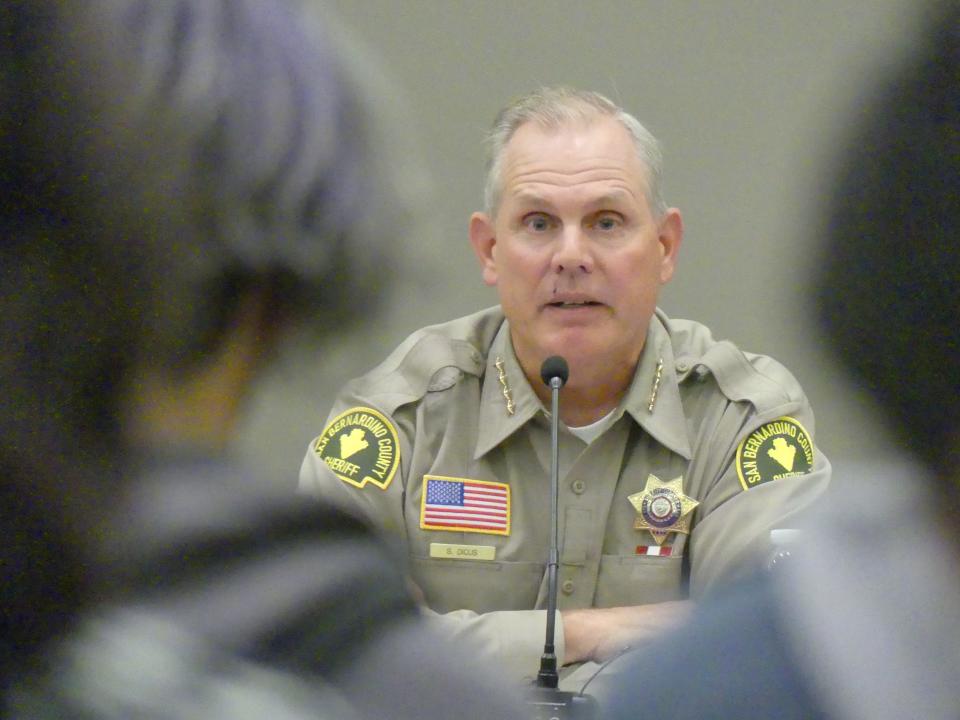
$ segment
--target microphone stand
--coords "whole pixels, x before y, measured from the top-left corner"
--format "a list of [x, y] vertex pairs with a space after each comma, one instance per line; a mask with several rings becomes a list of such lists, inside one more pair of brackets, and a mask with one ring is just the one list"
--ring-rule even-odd
[[555, 627], [557, 608], [557, 578], [559, 566], [559, 472], [558, 468], [559, 392], [569, 376], [567, 362], [559, 356], [552, 356], [542, 363], [541, 378], [551, 389], [551, 467], [550, 472], [551, 494], [551, 531], [547, 570], [547, 607], [546, 638], [537, 679], [537, 686], [528, 705], [534, 710], [533, 720], [561, 720], [577, 718], [590, 719], [597, 715], [596, 703], [592, 697], [557, 689], [559, 680], [555, 647]]
[[559, 680], [555, 650], [555, 624], [557, 608], [557, 577], [559, 565], [559, 536], [558, 527], [559, 505], [558, 452], [559, 393], [563, 380], [555, 375], [548, 380], [551, 390], [551, 470], [550, 474], [551, 492], [551, 523], [550, 542], [547, 569], [547, 601], [546, 640], [537, 679], [537, 687], [557, 689]]

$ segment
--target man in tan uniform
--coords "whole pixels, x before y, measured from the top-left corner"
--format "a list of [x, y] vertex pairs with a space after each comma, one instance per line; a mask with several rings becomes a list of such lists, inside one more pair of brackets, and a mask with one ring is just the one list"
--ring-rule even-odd
[[487, 284], [497, 286], [501, 306], [416, 332], [375, 369], [345, 386], [322, 434], [311, 443], [300, 472], [302, 490], [348, 504], [405, 540], [412, 578], [431, 611], [454, 631], [481, 641], [490, 654], [519, 677], [535, 677], [544, 641], [545, 574], [550, 524], [549, 390], [540, 379], [540, 364], [551, 355], [563, 355], [569, 364], [569, 379], [560, 396], [560, 586], [557, 650], [560, 664], [598, 662], [681, 621], [695, 598], [765, 561], [770, 553], [770, 530], [787, 527], [828, 485], [829, 463], [813, 444], [813, 413], [799, 384], [780, 363], [714, 340], [706, 326], [669, 318], [655, 306], [659, 290], [673, 275], [682, 235], [682, 216], [660, 199], [660, 155], [656, 141], [636, 120], [600, 95], [560, 88], [539, 90], [502, 111], [493, 128], [485, 210], [470, 219], [470, 238]]

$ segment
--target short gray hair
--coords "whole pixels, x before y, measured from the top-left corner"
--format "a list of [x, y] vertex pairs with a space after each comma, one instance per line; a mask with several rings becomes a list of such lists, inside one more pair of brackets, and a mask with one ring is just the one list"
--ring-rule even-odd
[[503, 156], [507, 145], [519, 127], [529, 122], [535, 122], [545, 128], [557, 128], [573, 122], [591, 122], [598, 117], [609, 116], [619, 121], [632, 137], [639, 158], [647, 170], [647, 200], [655, 217], [661, 216], [667, 208], [661, 193], [662, 155], [658, 141], [636, 118], [599, 93], [562, 86], [540, 88], [518, 99], [500, 111], [487, 137], [487, 175], [484, 190], [484, 210], [491, 218], [496, 214], [501, 198]]

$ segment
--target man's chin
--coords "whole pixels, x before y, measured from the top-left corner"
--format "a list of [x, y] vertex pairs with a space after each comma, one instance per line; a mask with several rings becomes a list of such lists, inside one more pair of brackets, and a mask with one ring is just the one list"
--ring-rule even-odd
[[598, 340], [595, 333], [585, 332], [567, 332], [552, 338], [544, 347], [544, 358], [554, 355], [558, 355], [564, 358], [570, 367], [583, 366], [599, 362], [606, 362], [605, 356], [609, 353], [609, 343], [604, 343]]
[[[572, 369], [576, 366], [585, 367], [597, 363], [607, 362], [607, 356], [611, 354], [611, 349], [620, 344], [614, 334], [600, 322], [586, 325], [568, 326], [541, 326], [540, 331], [532, 342], [518, 344], [514, 338], [514, 346], [520, 360], [539, 365], [547, 358], [556, 355], [563, 357]], [[529, 351], [524, 353], [524, 346]]]

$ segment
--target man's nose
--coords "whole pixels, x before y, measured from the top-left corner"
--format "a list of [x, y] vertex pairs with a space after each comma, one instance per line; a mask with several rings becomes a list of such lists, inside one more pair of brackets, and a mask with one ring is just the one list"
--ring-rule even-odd
[[593, 272], [593, 261], [591, 249], [588, 240], [580, 226], [566, 226], [558, 237], [553, 262], [556, 273]]

